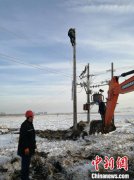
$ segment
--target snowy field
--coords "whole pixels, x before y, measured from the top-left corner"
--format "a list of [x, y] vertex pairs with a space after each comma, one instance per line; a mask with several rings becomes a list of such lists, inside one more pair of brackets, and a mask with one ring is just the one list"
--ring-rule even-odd
[[[98, 151], [98, 154], [102, 154], [110, 157], [116, 154], [123, 156], [125, 155], [129, 158], [134, 157], [134, 142], [133, 144], [134, 136], [134, 114], [115, 114], [115, 121], [116, 131], [112, 132], [108, 134], [97, 134], [88, 136], [84, 139], [80, 138], [76, 141], [69, 140], [63, 141], [64, 140], [58, 141], [50, 141], [46, 139], [38, 137], [36, 138], [38, 151], [49, 152], [49, 156], [58, 156], [62, 154], [62, 156], [66, 155], [67, 151], [69, 151], [73, 153], [78, 152], [82, 149], [84, 149], [84, 152], [91, 152], [91, 150], [95, 152]], [[21, 123], [26, 119], [22, 116], [4, 116], [0, 118], [0, 167], [6, 167], [13, 158], [17, 157], [17, 147], [19, 134], [18, 133]], [[47, 129], [56, 130], [60, 129], [61, 130], [70, 128], [73, 124], [72, 115], [45, 115], [43, 116], [39, 115], [34, 117], [34, 126], [36, 130], [45, 130]], [[87, 173], [87, 169], [89, 170], [93, 170], [93, 166], [91, 166], [91, 162], [89, 161], [87, 166], [86, 162], [82, 165], [83, 172]], [[86, 114], [78, 114], [78, 122], [82, 120], [86, 122]], [[91, 120], [100, 119], [100, 116], [97, 114], [91, 114]], [[74, 169], [79, 171], [80, 166], [76, 166], [78, 167]], [[84, 180], [84, 176], [79, 179], [83, 180]]]

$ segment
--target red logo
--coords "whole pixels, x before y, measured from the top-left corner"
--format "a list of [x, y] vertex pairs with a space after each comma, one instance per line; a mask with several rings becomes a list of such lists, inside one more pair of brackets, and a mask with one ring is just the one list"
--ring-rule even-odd
[[[95, 165], [95, 170], [98, 171], [99, 171], [99, 165], [102, 161], [104, 166], [104, 169], [108, 169], [113, 170], [114, 168], [114, 163], [115, 161], [113, 157], [108, 158], [106, 155], [103, 162], [103, 160], [102, 158], [97, 155], [94, 160], [93, 159], [91, 163], [94, 167]], [[123, 158], [119, 157], [118, 157], [116, 161], [116, 168], [119, 169], [125, 169], [123, 170], [128, 171], [128, 157], [126, 156], [122, 157]]]

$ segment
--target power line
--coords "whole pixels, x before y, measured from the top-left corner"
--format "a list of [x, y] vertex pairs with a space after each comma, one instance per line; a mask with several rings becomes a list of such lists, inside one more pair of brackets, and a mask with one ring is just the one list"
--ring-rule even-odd
[[8, 32], [9, 33], [20, 39], [25, 40], [32, 43], [33, 45], [33, 43], [38, 45], [38, 43], [32, 40], [24, 34], [22, 33], [17, 33], [6, 28], [7, 27], [0, 26], [0, 30], [1, 29]]
[[[9, 33], [14, 35], [15, 37], [26, 40], [35, 44], [39, 44], [38, 43], [33, 41], [29, 38], [23, 34], [22, 33], [20, 34], [10, 30], [5, 27], [1, 26], [0, 25], [0, 29], [1, 29], [8, 32]], [[22, 62], [17, 62], [18, 60], [18, 58], [13, 57], [6, 55], [4, 56], [9, 56], [5, 58], [15, 59], [11, 61], [13, 61], [13, 62], [21, 64], [28, 66], [31, 66], [32, 67], [40, 70], [43, 71], [44, 67], [40, 67], [42, 66], [38, 65], [39, 66], [35, 65]], [[64, 76], [69, 77], [73, 77], [70, 75], [68, 75], [61, 72], [57, 72], [57, 71], [50, 69], [52, 68], [45, 67], [46, 72], [47, 71], [51, 71], [49, 72], [57, 74], [62, 74]], [[92, 77], [93, 76], [97, 76], [111, 72], [111, 69], [109, 69], [107, 70], [101, 71], [99, 72], [100, 71], [93, 73]], [[117, 68], [114, 69], [114, 71], [121, 69], [128, 68], [133, 68], [134, 66], [134, 65], [132, 66], [124, 66]], [[80, 62], [78, 63], [84, 66], [84, 64]], [[0, 54], [2, 56], [5, 54]]]
[[[133, 64], [132, 66], [125, 66], [114, 68], [114, 72], [118, 70], [123, 69], [123, 70], [126, 69], [132, 68], [130, 69], [134, 68]], [[95, 74], [94, 73], [95, 76], [93, 77], [99, 76], [97, 75], [105, 74], [112, 71], [111, 70], [110, 68], [109, 70], [101, 71], [99, 72], [101, 73]], [[110, 79], [106, 79], [108, 80], [102, 81], [94, 82], [94, 84], [99, 84], [107, 83], [111, 80]], [[96, 86], [97, 85], [95, 85], [95, 86]]]
[[9, 29], [6, 28], [2, 26], [0, 26], [0, 30], [1, 29], [8, 32], [8, 33], [12, 34], [18, 38], [25, 38], [25, 36], [21, 36], [14, 32], [9, 30]]
[[0, 52], [0, 56], [6, 58], [5, 60], [10, 61], [15, 63], [20, 64], [27, 66], [29, 66], [33, 68], [35, 68], [39, 70], [44, 71], [44, 70], [50, 73], [57, 74], [61, 74], [66, 77], [71, 78], [72, 76], [65, 74], [61, 72], [57, 72], [57, 71], [47, 67], [43, 67], [39, 65], [35, 65], [30, 63], [25, 63], [27, 62], [22, 61], [18, 58], [14, 57], [1, 53]]
[[[38, 43], [34, 42], [26, 36], [25, 35], [21, 33], [21, 34], [16, 33], [2, 26], [0, 26], [0, 30], [1, 29], [5, 31], [7, 31], [7, 32], [12, 34], [18, 38], [26, 40], [29, 42], [31, 42], [35, 44], [36, 44]], [[61, 72], [62, 75], [68, 77], [72, 77], [72, 75], [68, 75], [64, 73], [63, 74], [60, 70], [60, 73], [56, 71], [55, 69], [55, 71], [50, 68], [46, 67], [45, 67], [45, 69], [46, 71], [46, 68], [50, 71], [56, 73], [56, 74], [60, 74]], [[42, 68], [43, 68], [44, 68], [44, 67], [42, 67], [39, 65], [38, 66], [38, 67], [36, 66], [38, 65], [35, 65], [32, 66], [31, 64], [29, 65], [33, 67], [33, 66], [34, 66], [34, 68], [38, 68], [39, 69], [40, 67], [42, 71]], [[18, 58], [16, 58], [6, 55], [7, 56], [9, 57], [7, 58], [11, 58], [16, 60], [17, 59], [18, 61]], [[26, 65], [28, 65], [28, 63], [26, 64], [27, 63], [24, 64], [23, 62], [19, 64], [21, 64]], [[15, 62], [18, 63], [20, 62]]]
[[90, 86], [90, 88], [98, 88], [99, 87], [108, 85], [108, 83], [104, 84], [102, 84], [101, 86], [101, 84]]
[[[104, 74], [111, 72], [111, 69], [106, 69], [108, 70], [100, 71], [93, 73], [94, 76], [96, 76]], [[125, 66], [114, 68], [114, 71], [126, 68], [134, 68], [134, 65], [130, 66]]]

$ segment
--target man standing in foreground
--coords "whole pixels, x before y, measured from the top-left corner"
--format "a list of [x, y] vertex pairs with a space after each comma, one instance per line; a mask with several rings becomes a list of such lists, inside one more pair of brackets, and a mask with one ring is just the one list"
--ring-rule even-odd
[[20, 133], [18, 147], [18, 155], [21, 156], [21, 179], [24, 180], [29, 180], [29, 168], [32, 155], [34, 155], [36, 146], [35, 133], [34, 127], [33, 124], [34, 113], [30, 110], [27, 110], [25, 114], [26, 119], [22, 124], [20, 129]]

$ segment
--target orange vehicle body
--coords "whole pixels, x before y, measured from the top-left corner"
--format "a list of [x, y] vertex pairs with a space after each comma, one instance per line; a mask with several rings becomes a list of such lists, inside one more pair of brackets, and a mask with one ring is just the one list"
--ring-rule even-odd
[[[90, 134], [97, 132], [107, 133], [116, 129], [115, 124], [114, 126], [113, 116], [114, 118], [114, 113], [116, 106], [118, 100], [119, 94], [123, 94], [128, 93], [134, 91], [134, 76], [131, 77], [126, 80], [120, 84], [119, 83], [119, 78], [118, 76], [114, 76], [109, 83], [109, 85], [108, 96], [106, 104], [106, 110], [105, 114], [104, 123], [100, 123], [100, 120], [94, 121], [91, 122], [90, 127]], [[124, 77], [126, 76], [134, 73], [134, 70], [131, 71], [126, 73], [124, 73], [120, 76]]]
[[115, 109], [117, 102], [119, 94], [123, 94], [128, 93], [132, 91], [134, 91], [134, 76], [131, 77], [120, 84], [119, 85], [118, 78], [119, 77], [113, 77], [109, 84], [108, 97], [106, 105], [105, 121], [104, 124], [106, 130], [109, 130], [112, 124], [112, 121], [114, 114]]

